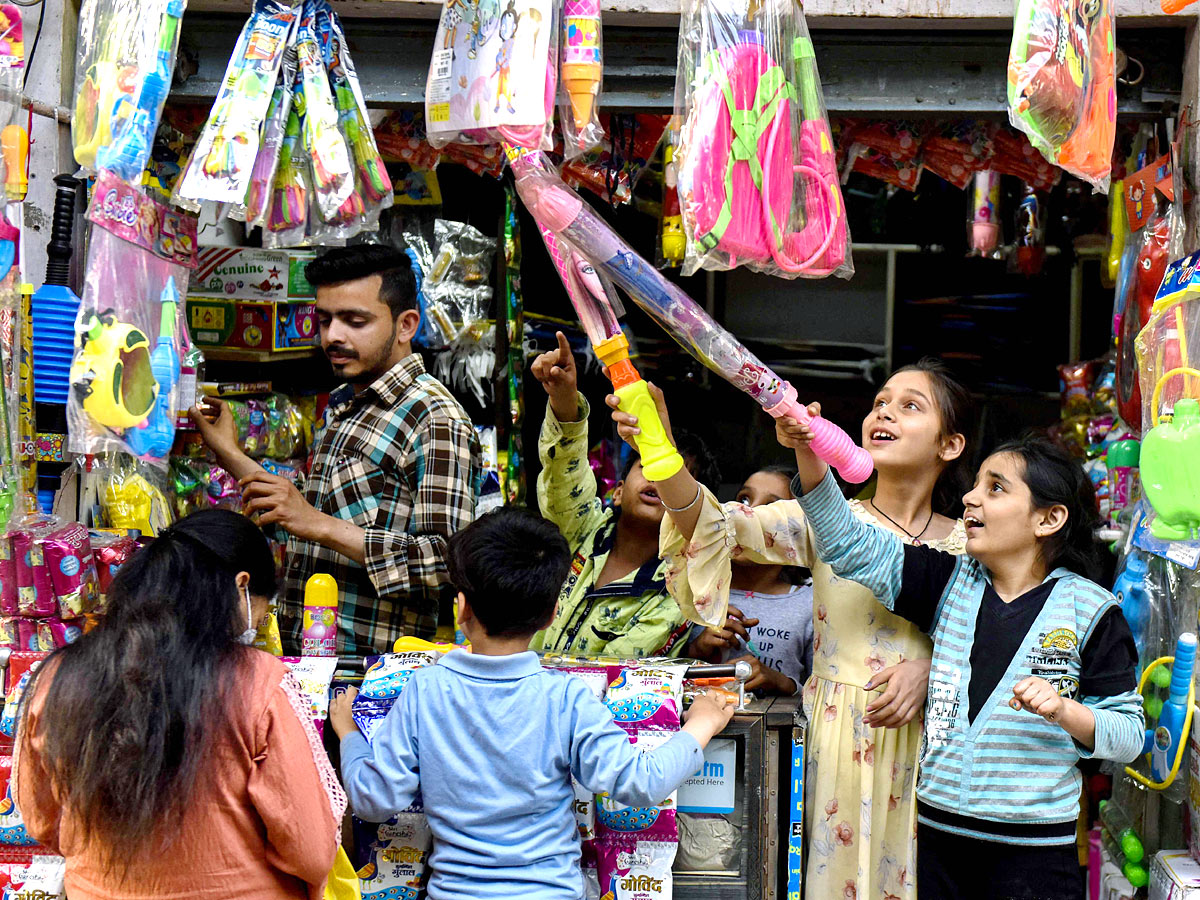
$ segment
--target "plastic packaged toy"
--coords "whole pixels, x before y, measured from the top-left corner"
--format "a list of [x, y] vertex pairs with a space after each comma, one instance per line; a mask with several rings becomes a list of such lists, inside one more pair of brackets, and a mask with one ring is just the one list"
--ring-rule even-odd
[[271, 203], [272, 192], [280, 163], [284, 139], [292, 108], [297, 68], [296, 50], [289, 46], [284, 52], [279, 75], [269, 103], [262, 131], [262, 137], [252, 171], [247, 190], [244, 207], [234, 209], [230, 217], [243, 219], [249, 227], [265, 226]]
[[600, 144], [604, 137], [598, 114], [598, 99], [603, 75], [601, 13], [599, 0], [564, 0], [562, 20], [560, 97], [559, 110], [565, 157], [571, 159]]
[[788, 0], [769, 0], [748, 5], [728, 0], [702, 0], [684, 5], [680, 29], [675, 112], [681, 124], [676, 152], [679, 197], [688, 246], [683, 272], [688, 276], [698, 269], [723, 270], [741, 266], [782, 277], [851, 277], [850, 243], [833, 142], [823, 100], [813, 47], [801, 6]]
[[107, 169], [129, 183], [139, 181], [150, 155], [161, 111], [170, 89], [181, 22], [187, 0], [150, 0], [146, 2], [87, 0], [80, 9], [76, 95], [72, 134], [76, 161], [87, 170]]
[[1008, 67], [1008, 103], [1010, 124], [1026, 133], [1035, 147], [1050, 161], [1106, 193], [1109, 187], [1116, 118], [1114, 25], [1110, 0], [1020, 0], [1016, 7]]
[[[810, 423], [816, 433], [814, 452], [835, 467], [848, 480], [856, 483], [867, 479], [873, 467], [869, 455], [834, 424], [819, 417], [811, 417], [797, 399], [795, 389], [767, 367], [718, 324], [699, 305], [640, 256], [550, 170], [538, 152], [514, 155], [513, 168], [518, 192], [537, 221], [589, 262], [598, 274], [622, 288], [683, 347], [699, 361], [754, 398], [771, 416], [787, 416]], [[686, 611], [697, 622], [724, 621], [724, 609]], [[717, 613], [715, 621], [707, 617]]]
[[178, 337], [185, 329], [178, 285], [187, 285], [187, 265], [194, 265], [196, 219], [174, 212], [113, 177], [102, 172], [88, 216], [98, 226], [92, 230], [84, 292], [76, 324], [76, 350], [70, 370], [71, 391], [67, 408], [70, 452], [94, 454], [118, 449], [163, 467], [174, 436], [179, 372]]
[[453, 142], [483, 144], [507, 141], [521, 146], [551, 149], [551, 125], [556, 91], [559, 5], [545, 0], [444, 0], [426, 85], [425, 114], [428, 141], [437, 149]]
[[270, 103], [286, 46], [297, 21], [297, 11], [281, 0], [255, 0], [254, 11], [244, 27], [231, 57], [217, 97], [188, 164], [178, 182], [173, 200], [179, 206], [196, 212], [202, 200], [240, 204], [244, 201], [258, 151], [262, 128]]

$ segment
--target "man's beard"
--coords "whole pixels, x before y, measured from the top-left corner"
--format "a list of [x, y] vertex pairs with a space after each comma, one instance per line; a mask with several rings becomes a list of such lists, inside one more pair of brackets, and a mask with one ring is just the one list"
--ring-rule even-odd
[[[358, 374], [351, 376], [344, 376], [347, 382], [353, 384], [369, 384], [373, 382], [390, 368], [388, 363], [395, 345], [396, 333], [396, 324], [394, 320], [390, 336], [378, 353], [364, 361], [362, 369]], [[347, 348], [337, 346], [338, 350], [343, 353], [354, 353]], [[361, 359], [355, 352], [353, 359]], [[328, 356], [331, 348], [327, 348], [325, 352]]]

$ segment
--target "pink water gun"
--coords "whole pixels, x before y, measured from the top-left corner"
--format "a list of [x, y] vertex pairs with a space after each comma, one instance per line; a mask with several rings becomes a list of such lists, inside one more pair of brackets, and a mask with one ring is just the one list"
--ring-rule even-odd
[[768, 413], [777, 418], [786, 416], [809, 425], [816, 435], [811, 447], [817, 456], [833, 466], [849, 483], [865, 482], [874, 467], [870, 455], [837, 426], [823, 418], [811, 416], [797, 398], [796, 391], [711, 318], [697, 303], [639, 256], [603, 220], [546, 165], [539, 151], [510, 158], [518, 192], [539, 224], [570, 245], [621, 288], [697, 360], [755, 399]]

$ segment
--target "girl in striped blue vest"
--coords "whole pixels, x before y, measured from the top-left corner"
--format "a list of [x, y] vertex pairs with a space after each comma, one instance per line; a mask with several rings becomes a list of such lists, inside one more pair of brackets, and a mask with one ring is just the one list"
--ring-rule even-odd
[[[968, 554], [957, 558], [925, 546], [905, 545], [891, 533], [865, 525], [852, 514], [827, 467], [807, 449], [813, 433], [788, 418], [776, 427], [781, 443], [796, 448], [799, 473], [792, 487], [816, 536], [818, 554], [838, 574], [868, 587], [884, 606], [927, 630], [934, 642], [918, 793], [918, 896], [923, 900], [958, 898], [1006, 900], [1057, 900], [1084, 896], [1074, 841], [1082, 778], [1075, 764], [1083, 757], [1132, 762], [1142, 746], [1145, 725], [1135, 679], [1136, 651], [1130, 630], [1111, 594], [1088, 578], [1099, 570], [1093, 531], [1097, 512], [1091, 484], [1077, 463], [1044, 438], [1030, 437], [1005, 444], [981, 464], [974, 487], [964, 498]], [[659, 489], [667, 505], [678, 505], [664, 481]]]

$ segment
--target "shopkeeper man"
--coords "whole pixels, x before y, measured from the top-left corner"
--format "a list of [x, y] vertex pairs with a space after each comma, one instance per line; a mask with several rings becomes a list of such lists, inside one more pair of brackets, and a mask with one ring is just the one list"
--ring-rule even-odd
[[441, 593], [449, 589], [445, 555], [448, 537], [471, 522], [482, 474], [480, 447], [471, 420], [448, 390], [429, 374], [410, 344], [419, 324], [415, 281], [407, 255], [380, 244], [333, 249], [307, 266], [306, 277], [315, 287], [322, 348], [343, 385], [332, 392], [324, 423], [315, 438], [306, 486], [302, 494], [289, 479], [269, 474], [239, 448], [232, 411], [212, 399], [191, 415], [220, 464], [240, 481], [247, 514], [256, 514], [262, 526], [275, 525], [288, 532], [285, 594], [280, 603], [281, 630], [286, 652], [299, 652], [304, 584], [313, 573], [330, 573], [340, 586], [337, 649], [342, 656], [387, 652], [403, 634], [431, 639], [437, 626]]

